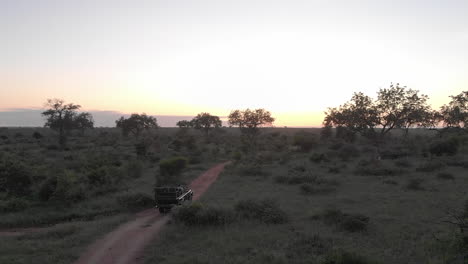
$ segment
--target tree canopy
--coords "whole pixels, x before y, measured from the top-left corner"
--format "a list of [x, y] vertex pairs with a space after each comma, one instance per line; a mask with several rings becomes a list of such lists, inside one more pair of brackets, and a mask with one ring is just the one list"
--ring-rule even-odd
[[448, 105], [443, 105], [440, 110], [440, 118], [443, 123], [448, 127], [452, 127], [465, 128], [467, 127], [468, 117], [468, 91], [464, 91], [459, 94], [455, 96], [450, 96], [451, 100]]
[[66, 141], [66, 135], [70, 130], [75, 129], [81, 129], [82, 131], [87, 128], [93, 128], [94, 122], [91, 114], [85, 112], [78, 114], [77, 112], [82, 106], [71, 103], [67, 104], [63, 99], [48, 99], [45, 105], [48, 109], [41, 114], [46, 118], [45, 127], [49, 127], [59, 132], [59, 144], [64, 145]]
[[222, 122], [218, 116], [215, 116], [205, 112], [201, 113], [200, 113], [190, 121], [191, 125], [192, 126], [196, 129], [198, 129], [203, 130], [207, 135], [212, 128], [218, 128], [222, 126]]
[[252, 137], [259, 133], [258, 129], [263, 126], [272, 125], [275, 120], [276, 119], [272, 117], [270, 112], [264, 109], [257, 109], [253, 110], [248, 109], [244, 110], [235, 110], [230, 113], [228, 117], [228, 122], [230, 126], [237, 126], [240, 128], [241, 132]]
[[338, 107], [328, 109], [325, 113], [324, 126], [345, 127], [356, 133], [367, 135], [376, 133], [376, 128], [378, 128], [382, 137], [394, 128], [403, 128], [407, 129], [414, 126], [423, 126], [428, 125], [431, 118], [431, 109], [427, 102], [428, 98], [427, 95], [419, 94], [420, 91], [409, 89], [405, 86], [391, 84], [389, 88], [383, 88], [378, 91], [376, 101], [360, 92], [354, 94], [350, 101]]
[[142, 114], [138, 114], [134, 113], [128, 118], [121, 117], [120, 119], [116, 120], [116, 127], [122, 129], [123, 135], [128, 136], [130, 133], [137, 137], [141, 134], [142, 131], [147, 130], [154, 128], [158, 128], [157, 120], [155, 117], [149, 116], [144, 113]]

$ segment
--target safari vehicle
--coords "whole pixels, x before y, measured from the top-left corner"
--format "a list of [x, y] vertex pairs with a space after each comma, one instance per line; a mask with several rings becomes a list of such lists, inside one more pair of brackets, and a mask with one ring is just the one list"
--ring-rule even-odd
[[161, 186], [155, 188], [155, 197], [156, 205], [160, 213], [166, 213], [170, 211], [173, 206], [181, 205], [184, 201], [188, 201], [192, 200], [193, 195], [193, 191], [183, 186]]

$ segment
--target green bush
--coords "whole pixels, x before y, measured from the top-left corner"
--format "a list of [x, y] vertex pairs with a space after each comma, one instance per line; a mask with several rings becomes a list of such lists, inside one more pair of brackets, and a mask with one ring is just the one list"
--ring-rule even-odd
[[321, 264], [376, 264], [376, 262], [371, 261], [364, 257], [354, 253], [350, 253], [345, 251], [335, 251], [328, 254], [327, 254], [324, 260]]
[[248, 200], [242, 200], [236, 203], [234, 208], [235, 210], [241, 218], [256, 220], [268, 224], [280, 224], [287, 223], [289, 220], [287, 214], [280, 208], [276, 202], [272, 200], [267, 199], [262, 201]]
[[184, 205], [176, 209], [173, 214], [173, 218], [176, 223], [181, 223], [188, 226], [212, 226], [225, 225], [230, 223], [235, 220], [235, 216], [233, 212], [229, 210], [220, 208], [210, 207], [206, 207], [199, 203], [193, 203], [189, 205]]
[[268, 174], [263, 170], [263, 169], [261, 165], [251, 162], [247, 162], [249, 163], [242, 163], [237, 165], [237, 170], [240, 175], [245, 176], [264, 176]]
[[424, 190], [424, 186], [423, 188], [422, 184], [424, 181], [425, 180], [418, 178], [414, 178], [416, 179], [412, 179], [408, 180], [408, 182], [406, 186], [407, 189], [412, 190]]
[[95, 168], [90, 169], [86, 175], [90, 185], [93, 187], [99, 187], [104, 185], [108, 185], [112, 183], [112, 177], [107, 173], [107, 169], [106, 165], [101, 167]]
[[306, 195], [323, 194], [327, 194], [335, 191], [337, 189], [336, 188], [332, 186], [318, 185], [307, 183], [305, 183], [300, 186], [301, 193]]
[[317, 145], [317, 139], [315, 134], [313, 133], [308, 132], [304, 131], [298, 131], [294, 136], [293, 141], [293, 145], [299, 147], [301, 151], [306, 152], [310, 151], [313, 147]]
[[326, 154], [320, 153], [313, 153], [309, 158], [310, 161], [315, 163], [328, 162], [330, 161]]
[[0, 200], [0, 212], [4, 213], [13, 212], [17, 212], [25, 209], [29, 207], [30, 206], [30, 202], [21, 198], [13, 197], [7, 200]]
[[437, 174], [437, 178], [439, 179], [448, 180], [455, 180], [455, 176], [454, 178], [453, 174], [446, 172], [441, 172]]
[[161, 175], [166, 176], [174, 176], [179, 175], [182, 171], [187, 166], [188, 162], [187, 158], [178, 156], [172, 158], [161, 160], [159, 164], [160, 170]]
[[57, 182], [55, 190], [52, 197], [54, 200], [62, 202], [75, 202], [80, 201], [85, 199], [87, 195], [86, 191], [88, 189], [85, 183], [85, 180], [73, 172], [69, 171], [65, 171], [57, 175]]
[[[286, 254], [285, 254], [287, 258], [294, 259], [298, 259], [309, 260], [310, 257], [314, 258], [318, 256], [326, 254], [331, 249], [332, 245], [331, 240], [322, 238], [318, 235], [299, 235], [287, 245], [285, 250]], [[310, 262], [315, 264], [315, 261]]]
[[155, 203], [154, 199], [149, 195], [144, 193], [138, 192], [128, 192], [130, 193], [126, 193], [118, 195], [116, 199], [119, 205], [124, 208], [128, 210], [134, 211], [149, 208], [154, 207]]
[[277, 183], [294, 185], [297, 184], [308, 183], [312, 183], [317, 181], [317, 176], [307, 175], [295, 175], [291, 176], [279, 175], [274, 178], [275, 182]]
[[368, 176], [387, 176], [396, 175], [400, 173], [401, 173], [401, 169], [396, 169], [385, 165], [381, 161], [377, 160], [362, 160], [360, 161], [359, 161], [354, 171], [355, 174], [363, 175]]
[[398, 159], [397, 160], [396, 159], [394, 163], [397, 167], [406, 168], [410, 168], [412, 166], [411, 162], [407, 159]]
[[338, 152], [338, 156], [341, 160], [346, 161], [356, 158], [360, 156], [360, 152], [358, 148], [352, 144], [345, 144]]
[[422, 164], [416, 168], [416, 171], [421, 172], [432, 172], [437, 170], [441, 170], [442, 168], [446, 167], [446, 164], [444, 162], [437, 160], [430, 160], [432, 161], [428, 161], [423, 164]]
[[32, 137], [37, 140], [41, 140], [39, 139], [43, 138], [43, 135], [40, 133], [36, 131], [32, 134]]
[[57, 177], [55, 176], [49, 176], [47, 179], [42, 182], [38, 191], [38, 196], [39, 200], [43, 201], [47, 201], [52, 198], [53, 195], [57, 186]]
[[344, 213], [340, 210], [336, 209], [328, 209], [323, 212], [321, 217], [324, 223], [328, 225], [334, 225], [338, 227], [343, 230], [350, 232], [357, 232], [361, 231], [366, 230], [369, 222], [369, 217], [361, 214], [350, 214]]
[[140, 178], [143, 174], [143, 165], [141, 161], [135, 159], [131, 159], [126, 163], [125, 168], [128, 177], [133, 178]]
[[429, 150], [432, 155], [441, 156], [445, 154], [451, 156], [456, 154], [458, 150], [458, 142], [456, 139], [452, 138], [451, 139], [440, 141], [433, 142], [430, 146]]
[[26, 196], [30, 194], [30, 187], [32, 183], [29, 168], [24, 165], [23, 163], [13, 159], [12, 157], [3, 157], [0, 161], [0, 192], [6, 192], [10, 195], [15, 196]]

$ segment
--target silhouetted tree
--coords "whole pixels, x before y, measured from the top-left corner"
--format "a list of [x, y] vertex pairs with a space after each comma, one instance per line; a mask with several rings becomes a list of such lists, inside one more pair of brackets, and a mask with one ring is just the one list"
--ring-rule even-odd
[[350, 101], [336, 108], [328, 108], [328, 112], [325, 112], [324, 126], [346, 127], [346, 128], [354, 133], [366, 134], [370, 131], [373, 132], [375, 127], [378, 123], [377, 110], [372, 99], [360, 92], [358, 93], [354, 93]]
[[333, 135], [332, 126], [328, 125], [326, 125], [322, 127], [320, 131], [320, 139], [322, 140], [326, 140], [330, 139]]
[[395, 128], [404, 128], [407, 132], [409, 128], [413, 126], [422, 126], [426, 121], [427, 115], [430, 111], [430, 106], [427, 104], [428, 96], [423, 94], [419, 96], [419, 91], [410, 89], [405, 86], [401, 86], [397, 83], [396, 85], [391, 84], [389, 88], [380, 89], [377, 96], [376, 107], [378, 115], [378, 124], [381, 128], [380, 132], [383, 135]]
[[180, 128], [188, 128], [193, 127], [193, 125], [191, 121], [186, 120], [182, 120], [180, 121], [179, 121], [175, 124]]
[[222, 126], [222, 123], [219, 117], [217, 116], [212, 115], [208, 113], [200, 113], [190, 121], [191, 125], [196, 129], [203, 130], [206, 136], [208, 136], [210, 130], [214, 128], [218, 128]]
[[405, 88], [405, 86], [395, 85], [391, 84], [389, 88], [380, 89], [377, 94], [377, 101], [359, 92], [354, 94], [350, 101], [336, 108], [329, 108], [326, 114], [324, 121], [325, 126], [345, 127], [353, 132], [370, 137], [374, 137], [376, 132], [376, 128], [380, 128], [380, 137], [382, 137], [394, 128], [402, 128], [407, 130], [413, 126], [423, 126], [428, 125], [431, 117], [431, 111], [427, 101], [428, 97], [425, 95], [419, 95], [419, 91]]
[[440, 117], [446, 127], [453, 128], [453, 127], [458, 128], [466, 128], [468, 120], [468, 91], [464, 91], [456, 96], [450, 96], [451, 100], [448, 105], [443, 105], [440, 110]]
[[276, 119], [272, 117], [270, 112], [263, 109], [257, 109], [253, 110], [247, 109], [242, 111], [240, 110], [235, 110], [230, 113], [228, 117], [228, 121], [230, 126], [238, 126], [240, 129], [242, 134], [246, 137], [250, 144], [255, 145], [256, 141], [256, 138], [259, 133], [259, 128], [263, 126], [272, 125], [275, 120]]
[[82, 135], [83, 135], [85, 130], [88, 129], [92, 129], [94, 126], [94, 122], [93, 117], [90, 113], [86, 112], [84, 112], [79, 114], [74, 117], [74, 127], [79, 130], [80, 130]]
[[128, 118], [121, 117], [120, 119], [116, 120], [116, 127], [122, 129], [123, 136], [128, 136], [130, 133], [137, 137], [141, 134], [142, 131], [151, 129], [152, 128], [158, 128], [157, 120], [155, 117], [149, 116], [144, 113], [142, 114], [133, 114]]
[[49, 127], [54, 130], [58, 131], [59, 135], [59, 142], [61, 146], [64, 146], [66, 142], [66, 135], [70, 130], [74, 128], [74, 118], [76, 115], [76, 111], [82, 106], [73, 104], [74, 103], [65, 104], [65, 101], [61, 99], [48, 99], [45, 105], [49, 109], [41, 113], [46, 119], [45, 127]]

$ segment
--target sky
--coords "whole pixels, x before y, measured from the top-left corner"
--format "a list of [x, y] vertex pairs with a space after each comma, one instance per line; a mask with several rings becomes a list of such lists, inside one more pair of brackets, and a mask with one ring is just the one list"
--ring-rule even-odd
[[464, 0], [405, 0], [382, 1], [378, 0], [286, 0], [282, 1], [238, 0], [234, 1], [214, 0], [185, 1], [181, 0], [79, 0], [0, 0], [0, 111], [15, 109], [41, 109], [47, 98], [59, 98], [82, 105], [82, 110], [113, 111], [124, 113], [143, 112], [154, 115], [191, 116], [204, 112], [226, 117], [232, 109], [265, 108], [276, 118], [275, 126], [320, 126], [326, 108], [340, 105], [350, 99], [353, 92], [361, 91], [374, 97], [378, 89], [388, 87], [392, 81], [419, 90], [430, 97], [430, 103], [436, 108], [449, 101], [448, 95], [455, 95], [468, 88], [468, 1]]

